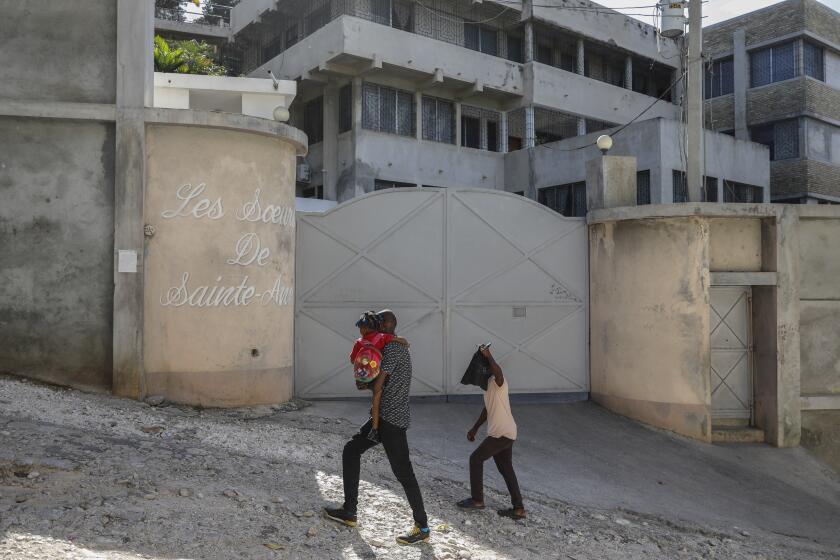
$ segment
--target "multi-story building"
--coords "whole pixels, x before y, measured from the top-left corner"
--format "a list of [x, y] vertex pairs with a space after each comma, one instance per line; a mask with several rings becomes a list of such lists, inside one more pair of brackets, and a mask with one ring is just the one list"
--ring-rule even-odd
[[[464, 0], [243, 0], [231, 12], [231, 33], [243, 65], [240, 71], [252, 77], [275, 77], [299, 80], [299, 95], [292, 109], [292, 122], [309, 134], [311, 176], [299, 194], [341, 201], [373, 190], [398, 186], [507, 189], [541, 201], [566, 214], [583, 215], [585, 161], [597, 156], [593, 140], [601, 130], [617, 133], [614, 155], [636, 155], [639, 162], [640, 203], [685, 201], [685, 155], [681, 115], [683, 41], [663, 38], [655, 28], [594, 3], [561, 0], [480, 2]], [[769, 184], [768, 150], [764, 147], [711, 132], [706, 137], [707, 200], [765, 201]], [[619, 133], [615, 127], [640, 120]]]
[[706, 124], [710, 128], [732, 134], [738, 139], [763, 143], [770, 147], [772, 200], [776, 202], [805, 203], [840, 203], [840, 13], [815, 0], [788, 0], [709, 27], [704, 30], [704, 50], [709, 59], [706, 75]]

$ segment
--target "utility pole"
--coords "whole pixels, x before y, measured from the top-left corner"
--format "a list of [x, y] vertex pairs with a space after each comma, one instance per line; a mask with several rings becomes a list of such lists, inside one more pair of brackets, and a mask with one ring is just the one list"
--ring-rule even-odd
[[686, 101], [687, 125], [686, 137], [687, 155], [687, 173], [688, 201], [693, 202], [700, 202], [704, 201], [703, 176], [703, 169], [705, 160], [704, 147], [703, 98], [703, 81], [704, 77], [702, 51], [703, 38], [702, 33], [702, 0], [689, 0], [689, 39], [688, 62], [688, 81]]

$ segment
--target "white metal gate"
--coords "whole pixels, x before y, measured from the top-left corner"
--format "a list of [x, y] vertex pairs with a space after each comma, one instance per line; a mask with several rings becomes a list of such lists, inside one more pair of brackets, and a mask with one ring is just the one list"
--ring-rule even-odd
[[358, 334], [354, 324], [362, 310], [392, 308], [399, 318], [398, 332], [410, 340], [415, 374], [411, 392], [416, 395], [443, 395], [472, 392], [458, 382], [477, 344], [492, 342], [495, 355], [506, 372], [513, 393], [585, 392], [589, 391], [587, 330], [588, 308], [587, 238], [584, 218], [566, 218], [522, 196], [490, 190], [394, 189], [358, 197], [324, 214], [301, 214], [298, 218], [296, 292], [296, 394], [307, 399], [357, 396], [346, 355]]
[[711, 395], [713, 419], [731, 419], [750, 420], [753, 401], [751, 310], [750, 311], [751, 289], [748, 285], [735, 287], [711, 287], [710, 292], [711, 314]]

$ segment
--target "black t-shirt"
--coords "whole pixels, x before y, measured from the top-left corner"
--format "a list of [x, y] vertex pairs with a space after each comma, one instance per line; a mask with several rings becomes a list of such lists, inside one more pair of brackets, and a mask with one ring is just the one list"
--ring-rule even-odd
[[412, 366], [410, 352], [406, 346], [397, 342], [390, 342], [382, 349], [382, 357], [381, 372], [389, 376], [384, 385], [380, 407], [380, 418], [385, 421], [397, 427], [407, 429], [410, 424], [409, 395], [412, 375]]

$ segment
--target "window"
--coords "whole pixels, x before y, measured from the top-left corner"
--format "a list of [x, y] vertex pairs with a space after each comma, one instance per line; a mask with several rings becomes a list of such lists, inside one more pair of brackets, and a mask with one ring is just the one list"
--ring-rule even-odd
[[385, 25], [391, 25], [390, 15], [391, 16], [391, 0], [370, 0], [371, 20], [373, 22]]
[[730, 94], [734, 92], [734, 62], [732, 58], [714, 62], [706, 68], [705, 85], [705, 98], [708, 99]]
[[362, 95], [363, 99], [362, 106], [362, 124], [364, 129], [412, 137], [415, 133], [415, 118], [414, 95], [411, 93], [387, 87], [364, 82]]
[[323, 97], [321, 96], [306, 103], [304, 107], [303, 122], [303, 131], [307, 134], [310, 145], [318, 143], [323, 140]]
[[494, 56], [498, 56], [498, 34], [496, 29], [481, 26], [478, 24], [470, 22], [464, 22], [464, 47]]
[[718, 179], [714, 177], [706, 176], [704, 179], [704, 195], [703, 202], [718, 202]]
[[414, 32], [413, 10], [410, 1], [406, 0], [394, 0], [392, 4], [392, 11], [391, 26], [396, 29], [410, 32]]
[[522, 38], [509, 35], [507, 35], [507, 59], [519, 63], [523, 62], [523, 42]]
[[494, 111], [467, 105], [461, 105], [461, 146], [477, 149], [484, 149], [495, 152], [500, 150], [499, 141], [498, 125], [500, 118], [500, 114]]
[[374, 190], [377, 191], [396, 188], [416, 188], [416, 184], [404, 182], [385, 180], [376, 179], [374, 182]]
[[651, 204], [650, 174], [649, 170], [637, 171], [637, 205], [647, 205]]
[[498, 131], [498, 123], [495, 121], [487, 121], [487, 150], [489, 151], [496, 152], [500, 151]]
[[804, 42], [804, 67], [805, 75], [824, 81], [825, 79], [824, 54], [824, 49], [809, 42]]
[[798, 75], [796, 61], [796, 43], [790, 42], [750, 53], [750, 67], [751, 87], [756, 87], [793, 78]]
[[763, 190], [761, 187], [725, 180], [724, 183], [724, 201], [738, 203], [759, 203], [763, 202]]
[[305, 31], [306, 35], [312, 34], [317, 30], [327, 25], [330, 21], [330, 6], [328, 2], [322, 6], [311, 12], [305, 19]]
[[461, 141], [462, 146], [471, 148], [480, 149], [481, 147], [481, 122], [480, 118], [466, 116], [462, 116], [461, 121], [461, 132], [462, 136]]
[[539, 190], [538, 195], [539, 202], [544, 205], [567, 217], [586, 217], [586, 186], [585, 182], [579, 182], [570, 184], [543, 188]]
[[586, 125], [586, 134], [605, 130], [617, 126], [617, 125], [603, 121], [596, 120], [592, 119], [586, 119], [585, 123]]
[[535, 136], [535, 143], [539, 145], [574, 137], [578, 135], [578, 118], [575, 116], [538, 107], [534, 108]]
[[672, 176], [673, 184], [673, 203], [681, 203], [688, 202], [688, 190], [686, 173], [678, 170], [673, 170]]
[[584, 65], [585, 76], [620, 87], [624, 87], [625, 67], [623, 58], [616, 54], [600, 50], [592, 49], [587, 48]]
[[452, 102], [432, 97], [423, 96], [422, 101], [422, 109], [423, 139], [433, 141], [452, 144], [455, 144], [454, 115], [454, 106]]
[[545, 64], [551, 65], [553, 60], [553, 55], [551, 46], [548, 45], [538, 44], [536, 48], [535, 57], [537, 62]]
[[799, 122], [795, 119], [750, 128], [751, 141], [767, 145], [770, 149], [770, 157], [771, 161], [790, 159], [799, 157]]
[[347, 84], [340, 89], [338, 97], [339, 111], [339, 133], [350, 131], [353, 125], [353, 120], [352, 107], [353, 103], [352, 94], [352, 84]]
[[285, 44], [285, 48], [289, 48], [295, 44], [299, 41], [299, 37], [298, 26], [296, 22], [286, 30], [285, 37], [286, 37]]

